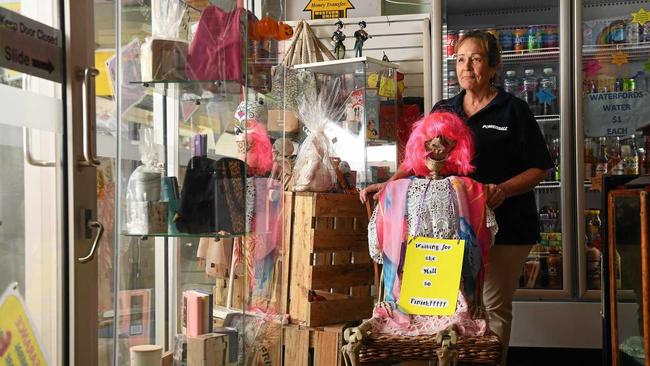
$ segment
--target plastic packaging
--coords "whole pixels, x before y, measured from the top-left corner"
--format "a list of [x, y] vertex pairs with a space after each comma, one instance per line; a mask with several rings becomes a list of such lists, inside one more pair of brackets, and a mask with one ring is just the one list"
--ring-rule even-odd
[[141, 132], [140, 154], [143, 165], [138, 166], [130, 175], [127, 186], [126, 199], [127, 208], [126, 225], [127, 232], [135, 234], [142, 234], [167, 232], [167, 202], [161, 202], [161, 189], [163, 169], [157, 156], [156, 146], [153, 141], [153, 130], [145, 127]]
[[[294, 169], [295, 184], [294, 191], [326, 192], [332, 190], [336, 181], [335, 170], [330, 160], [333, 150], [331, 142], [324, 132], [328, 124], [337, 122], [341, 120], [345, 111], [345, 103], [337, 103], [338, 98], [343, 92], [340, 78], [333, 78], [321, 80], [320, 89], [310, 88], [299, 88], [303, 91], [298, 98], [298, 109], [300, 118], [309, 132], [298, 153]], [[309, 83], [312, 77], [311, 73], [300, 71], [298, 75], [298, 82], [301, 87], [305, 79]]]
[[178, 38], [179, 30], [185, 14], [186, 6], [179, 1], [161, 0], [151, 0], [152, 21], [152, 37], [147, 37], [142, 47], [141, 58], [142, 77], [144, 81], [171, 80], [185, 80], [185, 66], [187, 59], [189, 43]]

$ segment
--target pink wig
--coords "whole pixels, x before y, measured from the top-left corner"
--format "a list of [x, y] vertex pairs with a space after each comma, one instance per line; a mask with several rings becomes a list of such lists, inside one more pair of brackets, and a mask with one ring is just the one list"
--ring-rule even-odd
[[246, 155], [246, 161], [248, 168], [248, 175], [253, 176], [266, 176], [271, 170], [273, 165], [272, 146], [266, 130], [263, 124], [255, 121], [249, 129], [248, 127], [246, 132], [248, 147], [248, 151]]
[[473, 171], [474, 167], [471, 163], [474, 153], [474, 148], [472, 136], [470, 129], [466, 125], [457, 115], [449, 112], [434, 112], [420, 120], [414, 125], [410, 136], [406, 145], [405, 154], [405, 158], [400, 169], [407, 171], [411, 171], [418, 176], [425, 176], [429, 175], [429, 170], [426, 165], [426, 158], [428, 154], [425, 147], [426, 142], [438, 136], [444, 137], [448, 140], [457, 142], [455, 146], [451, 151], [440, 173], [444, 176], [454, 175], [465, 176]]

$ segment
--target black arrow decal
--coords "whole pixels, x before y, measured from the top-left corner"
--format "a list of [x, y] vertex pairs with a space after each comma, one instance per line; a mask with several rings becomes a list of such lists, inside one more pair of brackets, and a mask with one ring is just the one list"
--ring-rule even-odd
[[54, 70], [54, 66], [50, 60], [47, 61], [47, 62], [35, 59], [32, 58], [32, 66], [46, 71], [51, 74]]

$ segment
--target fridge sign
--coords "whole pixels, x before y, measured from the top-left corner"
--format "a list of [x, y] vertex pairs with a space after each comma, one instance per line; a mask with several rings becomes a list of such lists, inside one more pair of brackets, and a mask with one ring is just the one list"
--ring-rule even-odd
[[423, 237], [409, 237], [405, 255], [401, 289], [398, 304], [407, 314], [430, 315], [451, 315], [455, 313], [458, 296], [464, 249], [465, 240], [451, 240]]
[[61, 83], [63, 79], [62, 66], [62, 45], [61, 32], [58, 30], [6, 9], [0, 7], [0, 66], [20, 72]]
[[598, 93], [587, 94], [583, 98], [583, 106], [585, 133], [586, 137], [615, 136], [624, 136], [634, 134], [637, 129], [647, 124], [650, 119], [650, 101], [648, 97], [648, 92], [640, 91], [628, 91], [626, 92]]

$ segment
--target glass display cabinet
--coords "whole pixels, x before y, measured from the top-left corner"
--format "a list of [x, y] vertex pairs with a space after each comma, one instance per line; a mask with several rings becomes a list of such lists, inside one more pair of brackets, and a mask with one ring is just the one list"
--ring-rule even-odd
[[611, 356], [603, 361], [613, 365], [649, 365], [650, 329], [650, 295], [648, 291], [650, 256], [648, 252], [648, 205], [647, 176], [630, 182], [626, 186], [639, 186], [636, 182], [645, 180], [641, 186], [646, 186], [646, 189], [618, 189], [610, 191], [608, 195], [608, 242], [603, 251], [603, 275], [604, 305], [607, 313], [603, 330], [606, 335], [607, 344], [603, 344], [603, 349]]
[[[284, 167], [277, 158], [291, 155], [292, 142], [278, 141], [283, 135], [282, 126], [268, 124], [267, 96], [271, 94], [272, 66], [278, 65], [278, 42], [292, 36], [280, 18], [284, 1], [120, 0], [117, 5], [116, 27], [118, 34], [117, 57], [108, 60], [107, 64], [117, 103], [117, 239], [114, 257], [115, 285], [114, 314], [105, 314], [107, 323], [113, 321], [114, 365], [128, 365], [130, 348], [137, 345], [154, 344], [184, 360], [197, 356], [190, 337], [210, 331], [227, 334], [219, 339], [228, 350], [224, 364], [281, 364], [282, 298], [279, 293], [281, 288], [282, 186], [280, 179]], [[281, 79], [274, 83], [276, 88], [284, 87]]]
[[353, 58], [295, 65], [293, 69], [310, 71], [315, 75], [317, 85], [336, 85], [332, 89], [335, 108], [335, 123], [330, 123], [325, 132], [332, 143], [335, 156], [348, 163], [352, 172], [356, 172], [356, 186], [362, 188], [370, 184], [388, 180], [395, 172], [398, 164], [397, 133], [398, 102], [401, 93], [396, 64], [386, 61], [382, 61], [366, 56]]

